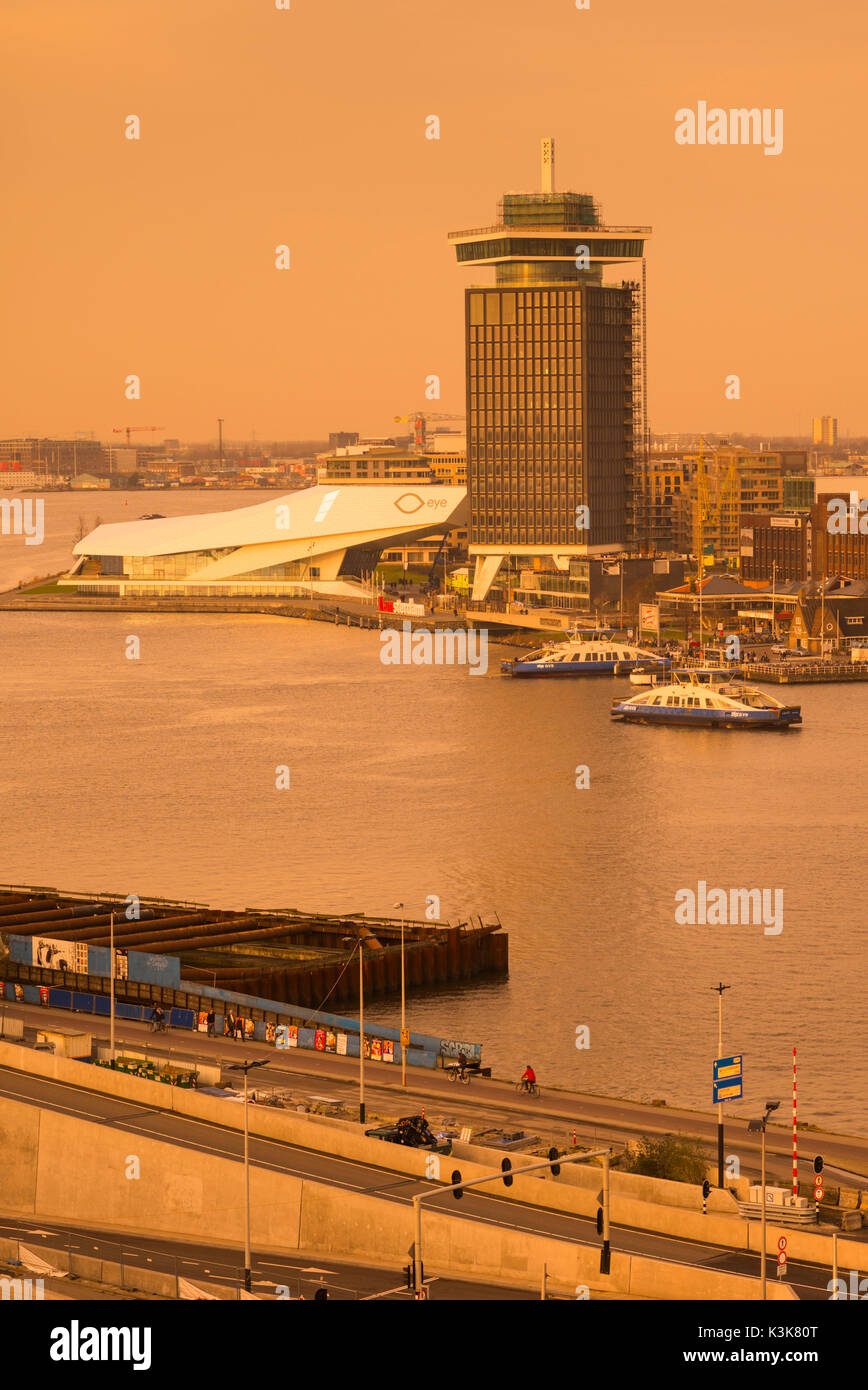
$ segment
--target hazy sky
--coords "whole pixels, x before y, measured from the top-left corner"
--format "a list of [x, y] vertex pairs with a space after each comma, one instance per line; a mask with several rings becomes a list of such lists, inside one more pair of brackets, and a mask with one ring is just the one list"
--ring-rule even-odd
[[[653, 428], [805, 432], [812, 414], [835, 413], [844, 432], [868, 432], [864, 353], [866, 294], [863, 261], [868, 199], [864, 170], [864, 95], [868, 21], [855, 0], [726, 0], [592, 0], [586, 12], [562, 0], [293, 0], [289, 12], [258, 0], [0, 0], [4, 73], [0, 110], [4, 332], [0, 341], [0, 437], [153, 423], [180, 437], [209, 438], [222, 414], [228, 438], [321, 436], [332, 428], [387, 432], [393, 416], [425, 404], [425, 377], [441, 376], [440, 410], [463, 412], [463, 289], [475, 273], [457, 268], [447, 232], [491, 224], [502, 191], [539, 188], [539, 137], [557, 138], [557, 187], [593, 193], [611, 224], [649, 224], [649, 420]], [[784, 109], [783, 153], [769, 157], [760, 147], [675, 144], [675, 111], [701, 101], [711, 106]], [[133, 372], [141, 377], [142, 400], [124, 400], [124, 379]], [[728, 373], [741, 378], [741, 401], [724, 399]], [[275, 246], [290, 246], [291, 269], [275, 270]], [[124, 138], [128, 115], [141, 118], [141, 139]], [[426, 116], [440, 118], [441, 139], [425, 139]]]

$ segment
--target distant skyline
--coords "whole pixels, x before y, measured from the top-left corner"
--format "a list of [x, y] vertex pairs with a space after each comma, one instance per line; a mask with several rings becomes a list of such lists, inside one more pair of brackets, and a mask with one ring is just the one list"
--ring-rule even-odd
[[[681, 0], [594, 0], [585, 12], [565, 0], [482, 0], [407, 7], [405, 0], [294, 1], [290, 10], [228, 0], [159, 0], [131, 8], [108, 0], [6, 0], [0, 26], [5, 53], [3, 270], [6, 331], [0, 346], [0, 436], [96, 434], [110, 440], [114, 426], [164, 423], [166, 435], [200, 442], [216, 436], [216, 416], [224, 417], [226, 439], [314, 439], [341, 428], [382, 435], [415, 408], [464, 413], [463, 290], [475, 273], [457, 268], [448, 232], [493, 223], [502, 192], [539, 189], [539, 138], [553, 134], [557, 147], [556, 187], [594, 195], [610, 225], [648, 225], [649, 420], [653, 431], [808, 436], [813, 415], [837, 415], [841, 438], [868, 434], [861, 342], [866, 303], [860, 230], [868, 201], [857, 161], [867, 17], [839, 0], [819, 9], [805, 0], [735, 0], [718, 13]], [[681, 145], [676, 140], [676, 114], [701, 105], [782, 111], [782, 151], [770, 159], [756, 146]], [[131, 373], [141, 378], [141, 400], [126, 401], [123, 385]], [[289, 246], [291, 269], [275, 270], [276, 247]], [[725, 399], [726, 378], [740, 378], [741, 399]], [[125, 139], [125, 120], [140, 118], [140, 140]], [[425, 401], [429, 376], [440, 377], [440, 399]], [[440, 118], [440, 140], [424, 138], [430, 115]]]

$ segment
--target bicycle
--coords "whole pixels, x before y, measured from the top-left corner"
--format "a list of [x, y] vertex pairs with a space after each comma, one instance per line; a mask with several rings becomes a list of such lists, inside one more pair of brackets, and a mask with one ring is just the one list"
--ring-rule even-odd
[[467, 1086], [470, 1081], [470, 1074], [469, 1070], [460, 1068], [456, 1066], [448, 1068], [447, 1073], [449, 1080], [453, 1082], [459, 1081]]
[[153, 1019], [149, 1021], [150, 1023], [150, 1031], [154, 1033], [167, 1032], [167, 1024], [165, 1019], [159, 1020]]
[[522, 1081], [516, 1084], [515, 1089], [516, 1093], [525, 1093], [533, 1096], [539, 1098], [541, 1094], [539, 1085], [535, 1082], [530, 1085]]

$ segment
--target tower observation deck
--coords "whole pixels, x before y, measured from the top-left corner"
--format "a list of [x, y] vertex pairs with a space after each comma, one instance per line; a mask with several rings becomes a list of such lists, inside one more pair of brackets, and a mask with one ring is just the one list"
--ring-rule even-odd
[[645, 238], [651, 234], [650, 226], [605, 226], [600, 219], [600, 208], [591, 195], [554, 191], [554, 140], [542, 141], [542, 193], [505, 193], [498, 204], [498, 222], [493, 226], [449, 233], [449, 241], [455, 246], [458, 265], [490, 265], [496, 268], [496, 285], [572, 284], [601, 283], [603, 266], [643, 259]]

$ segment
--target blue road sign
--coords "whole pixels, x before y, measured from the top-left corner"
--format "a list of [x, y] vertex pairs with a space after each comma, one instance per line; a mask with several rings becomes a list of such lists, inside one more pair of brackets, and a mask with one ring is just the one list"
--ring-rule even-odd
[[718, 1103], [743, 1097], [743, 1086], [742, 1077], [738, 1075], [736, 1079], [718, 1080], [713, 1081], [713, 1102]]
[[713, 1081], [734, 1080], [741, 1078], [743, 1073], [743, 1056], [739, 1054], [734, 1056], [715, 1059], [713, 1063]]

